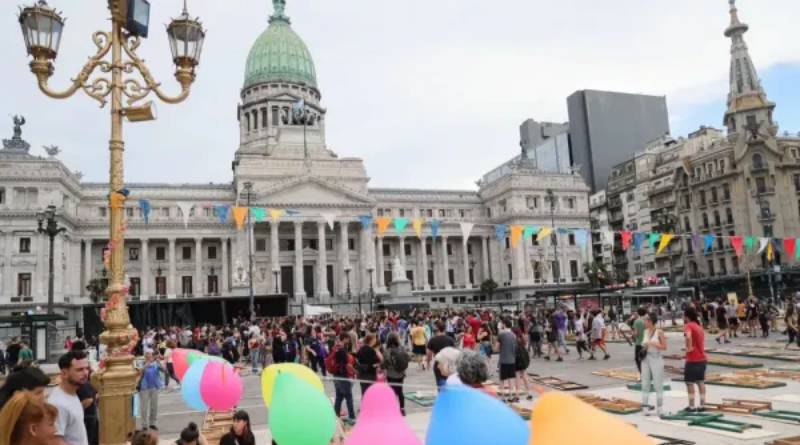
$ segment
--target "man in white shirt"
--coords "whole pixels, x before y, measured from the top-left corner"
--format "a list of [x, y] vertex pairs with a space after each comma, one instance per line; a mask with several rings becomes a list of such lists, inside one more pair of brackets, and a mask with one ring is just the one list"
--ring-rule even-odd
[[58, 416], [55, 422], [56, 435], [61, 441], [61, 445], [88, 445], [88, 438], [84, 422], [84, 408], [77, 394], [78, 389], [88, 381], [89, 373], [89, 363], [85, 353], [81, 351], [70, 351], [59, 358], [60, 377], [61, 381], [58, 387], [54, 388], [48, 398], [48, 402], [57, 408]]
[[604, 360], [608, 360], [610, 356], [607, 351], [605, 342], [606, 332], [605, 322], [603, 313], [599, 310], [595, 310], [591, 328], [592, 345], [589, 360], [595, 360], [594, 352], [598, 346], [605, 354]]

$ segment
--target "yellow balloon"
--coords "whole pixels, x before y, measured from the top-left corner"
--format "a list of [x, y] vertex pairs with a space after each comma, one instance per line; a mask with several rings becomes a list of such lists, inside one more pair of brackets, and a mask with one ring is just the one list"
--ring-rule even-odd
[[261, 379], [262, 396], [266, 406], [269, 407], [272, 400], [273, 392], [278, 374], [284, 372], [289, 373], [316, 388], [320, 391], [324, 393], [324, 387], [320, 378], [311, 369], [306, 366], [294, 363], [272, 364], [262, 372]]
[[[531, 433], [529, 445], [556, 445], [590, 443], [596, 445], [652, 445], [653, 441], [630, 425], [613, 416], [598, 409], [572, 396], [558, 392], [550, 392], [543, 395], [533, 408], [531, 418]], [[576, 428], [576, 419], [580, 419], [580, 427]]]

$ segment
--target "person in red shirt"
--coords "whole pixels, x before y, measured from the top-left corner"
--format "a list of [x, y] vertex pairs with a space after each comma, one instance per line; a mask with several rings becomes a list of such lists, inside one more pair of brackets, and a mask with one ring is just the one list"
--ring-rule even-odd
[[[705, 410], [706, 389], [704, 381], [707, 364], [707, 359], [705, 353], [705, 341], [703, 328], [700, 325], [697, 312], [693, 307], [688, 307], [684, 313], [684, 325], [685, 345], [686, 355], [685, 362], [684, 378], [688, 394], [689, 406], [684, 410], [690, 412], [700, 412]], [[695, 385], [699, 391], [699, 405], [695, 408], [694, 392]]]

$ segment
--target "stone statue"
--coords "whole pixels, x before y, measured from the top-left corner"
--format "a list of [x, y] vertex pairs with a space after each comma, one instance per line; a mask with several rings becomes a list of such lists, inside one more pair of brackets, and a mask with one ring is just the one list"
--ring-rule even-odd
[[14, 124], [13, 129], [13, 137], [10, 139], [3, 139], [3, 150], [6, 150], [18, 153], [28, 153], [30, 146], [27, 142], [22, 139], [22, 127], [27, 122], [23, 116], [14, 115], [12, 119]]
[[274, 10], [274, 16], [277, 17], [284, 17], [285, 10], [286, 4], [286, 0], [273, 0]]
[[21, 139], [22, 129], [21, 127], [26, 123], [24, 116], [14, 115], [13, 118], [14, 127], [13, 128], [13, 139], [17, 139], [17, 140]]
[[395, 256], [392, 263], [392, 281], [401, 281], [406, 280], [405, 268], [398, 256]]
[[233, 277], [234, 285], [244, 285], [249, 283], [248, 277], [249, 277], [248, 273], [246, 269], [242, 264], [241, 260], [236, 259], [236, 262]]
[[43, 147], [49, 157], [56, 157], [61, 151], [58, 146], [52, 145], [45, 145]]

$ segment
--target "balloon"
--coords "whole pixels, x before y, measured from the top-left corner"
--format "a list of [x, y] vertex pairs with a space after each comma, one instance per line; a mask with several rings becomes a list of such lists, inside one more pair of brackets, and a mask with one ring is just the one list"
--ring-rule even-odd
[[335, 432], [336, 424], [336, 417], [330, 401], [326, 395], [317, 388], [288, 372], [281, 372], [275, 380], [273, 400], [269, 410], [269, 427], [275, 442], [280, 444], [303, 445], [328, 445]]
[[225, 411], [230, 410], [237, 406], [241, 399], [243, 392], [243, 386], [241, 378], [235, 371], [233, 367], [227, 363], [221, 363], [214, 361], [209, 361], [204, 370], [200, 383], [200, 392], [202, 399], [212, 410], [221, 411]]
[[630, 425], [615, 417], [589, 405], [572, 396], [558, 392], [550, 392], [543, 395], [533, 408], [530, 422], [532, 433], [528, 445], [552, 445], [589, 443], [599, 445], [652, 445], [653, 441]]
[[[426, 439], [426, 445], [480, 445], [484, 444], [503, 445], [524, 445], [528, 442], [529, 430], [526, 424], [518, 414], [497, 399], [475, 389], [462, 385], [446, 386], [434, 404]], [[576, 442], [563, 441], [559, 444], [571, 444]], [[574, 420], [580, 418], [564, 415]]]
[[364, 396], [357, 422], [345, 441], [345, 445], [423, 445], [408, 425], [402, 415], [397, 398], [393, 390], [386, 383], [377, 383], [370, 386]]
[[189, 365], [188, 360], [188, 355], [192, 352], [187, 349], [177, 348], [172, 350], [172, 357], [173, 365], [175, 373], [179, 380], [183, 380], [184, 375], [188, 369]]
[[202, 358], [194, 361], [185, 374], [181, 386], [181, 394], [186, 404], [191, 408], [198, 411], [204, 411], [208, 410], [208, 406], [204, 402], [200, 392], [200, 384], [205, 368], [209, 364], [208, 360]]
[[187, 354], [187, 362], [190, 367], [195, 361], [199, 359], [208, 357], [207, 355], [199, 351], [192, 351]]
[[318, 389], [319, 391], [324, 393], [324, 387], [319, 377], [309, 368], [303, 365], [292, 363], [283, 363], [271, 365], [264, 370], [261, 377], [262, 396], [267, 407], [270, 407], [277, 376], [286, 373], [291, 374]]

